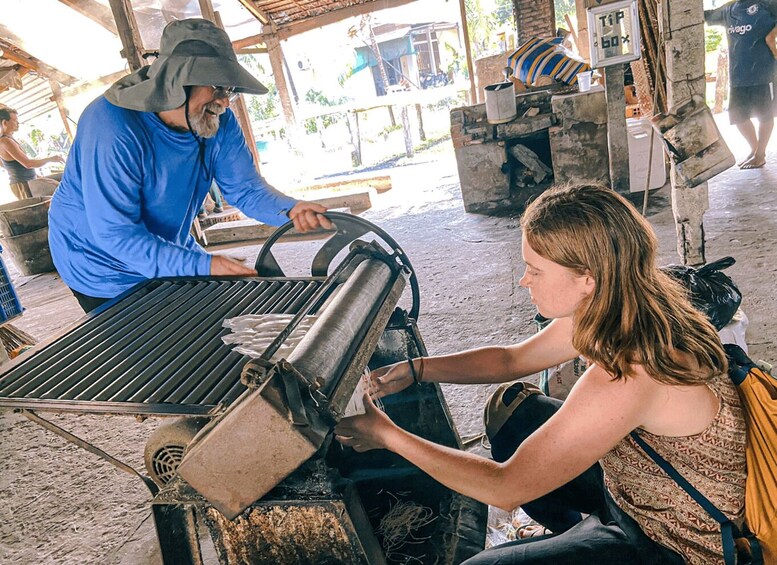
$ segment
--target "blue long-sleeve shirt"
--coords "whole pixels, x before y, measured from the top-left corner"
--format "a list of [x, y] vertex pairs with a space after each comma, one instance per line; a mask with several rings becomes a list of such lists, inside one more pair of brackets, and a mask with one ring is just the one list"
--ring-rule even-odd
[[63, 280], [70, 288], [88, 296], [103, 298], [115, 297], [143, 280], [169, 276], [200, 276], [209, 274], [211, 258], [195, 241], [190, 232], [193, 219], [205, 197], [214, 177], [226, 200], [249, 216], [272, 226], [287, 222], [286, 212], [297, 202], [268, 185], [256, 170], [242, 133], [232, 112], [228, 110], [221, 115], [218, 133], [205, 141], [204, 168], [199, 157], [199, 145], [190, 132], [178, 132], [166, 126], [156, 114], [122, 109], [100, 97], [89, 105], [82, 114], [63, 178], [52, 200], [49, 215], [49, 242], [55, 266]]

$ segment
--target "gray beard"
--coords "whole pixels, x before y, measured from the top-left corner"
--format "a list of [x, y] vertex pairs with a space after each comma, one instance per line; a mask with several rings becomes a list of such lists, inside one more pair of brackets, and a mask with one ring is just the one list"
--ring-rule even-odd
[[[200, 137], [205, 138], [210, 138], [216, 135], [220, 124], [219, 117], [226, 109], [216, 102], [212, 102], [205, 105], [199, 114], [190, 116], [190, 124], [194, 133]], [[207, 111], [213, 112], [213, 114], [208, 113]]]

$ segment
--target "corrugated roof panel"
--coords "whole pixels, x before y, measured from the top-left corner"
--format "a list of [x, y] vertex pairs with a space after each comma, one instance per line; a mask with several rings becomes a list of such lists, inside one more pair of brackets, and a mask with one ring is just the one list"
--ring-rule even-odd
[[0, 104], [13, 108], [18, 112], [20, 122], [26, 122], [46, 113], [57, 110], [56, 103], [50, 99], [53, 95], [48, 80], [40, 78], [37, 74], [29, 73], [22, 78], [23, 90], [10, 89], [0, 92]]

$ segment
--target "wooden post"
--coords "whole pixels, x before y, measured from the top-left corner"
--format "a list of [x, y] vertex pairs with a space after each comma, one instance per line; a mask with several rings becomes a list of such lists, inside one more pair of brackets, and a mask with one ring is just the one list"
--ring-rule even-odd
[[74, 138], [67, 115], [67, 111], [63, 103], [60, 84], [53, 80], [49, 80], [49, 84], [52, 92], [52, 99], [56, 104], [65, 128], [65, 130], [71, 142], [72, 142]]
[[630, 193], [628, 135], [625, 113], [624, 70], [621, 64], [605, 67], [604, 71], [608, 118], [607, 126], [611, 188], [621, 193]]
[[289, 135], [296, 125], [296, 119], [293, 104], [289, 96], [289, 91], [284, 72], [283, 65], [282, 49], [277, 35], [273, 33], [264, 35], [264, 40], [267, 47], [273, 75], [275, 80], [276, 87], [279, 95], [285, 120], [289, 128]]
[[[242, 93], [230, 105], [238, 121], [244, 136], [247, 146], [253, 157], [255, 168], [260, 173], [260, 158], [252, 128], [249, 116]], [[199, 0], [200, 9], [204, 18], [210, 20], [223, 30], [224, 27], [219, 13], [213, 10], [211, 0]]]
[[260, 157], [250, 121], [250, 117], [247, 110], [243, 96], [241, 95], [230, 105], [239, 123], [250, 152], [254, 159], [255, 168], [260, 172]]
[[414, 153], [412, 137], [410, 126], [408, 109], [407, 105], [402, 105], [401, 110], [401, 117], [403, 126], [403, 130], [407, 157], [412, 157]]
[[578, 51], [581, 57], [588, 62], [590, 62], [589, 35], [587, 25], [586, 0], [575, 0], [576, 16], [577, 22], [576, 43]]
[[477, 100], [477, 91], [475, 83], [475, 78], [474, 67], [472, 57], [470, 41], [468, 32], [467, 15], [466, 11], [465, 0], [459, 0], [460, 13], [461, 17], [462, 28], [466, 57], [468, 74], [470, 82], [470, 88], [468, 104], [475, 104]]
[[145, 64], [142, 55], [143, 51], [142, 42], [132, 8], [129, 0], [108, 0], [113, 14], [117, 29], [123, 48], [121, 55], [127, 60], [131, 72], [137, 71]]
[[421, 104], [415, 104], [419, 130], [420, 141], [426, 141], [426, 137], [423, 124], [422, 111]]

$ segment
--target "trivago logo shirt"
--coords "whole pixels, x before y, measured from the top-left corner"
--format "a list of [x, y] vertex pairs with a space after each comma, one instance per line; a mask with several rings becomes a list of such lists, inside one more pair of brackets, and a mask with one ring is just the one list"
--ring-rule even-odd
[[721, 25], [726, 27], [729, 50], [730, 81], [732, 86], [748, 86], [772, 82], [775, 69], [775, 59], [765, 40], [766, 35], [777, 25], [777, 21], [761, 2], [749, 0], [737, 0], [716, 9], [703, 12], [707, 25]]

